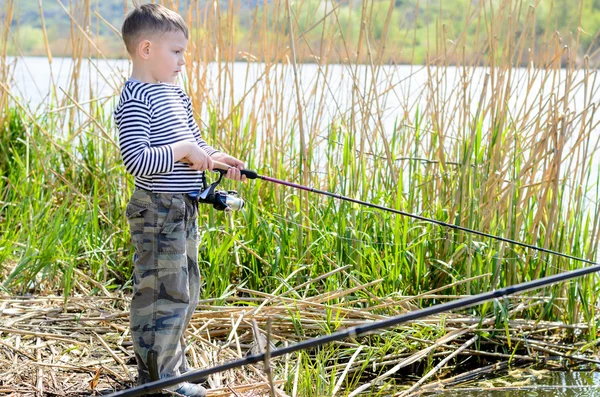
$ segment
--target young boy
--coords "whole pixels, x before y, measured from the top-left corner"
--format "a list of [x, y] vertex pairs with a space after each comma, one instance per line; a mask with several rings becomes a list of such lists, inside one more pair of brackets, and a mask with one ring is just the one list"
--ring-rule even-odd
[[[126, 207], [126, 213], [135, 250], [134, 258], [133, 295], [130, 310], [130, 325], [138, 371], [138, 385], [160, 379], [179, 375], [190, 370], [185, 357], [185, 344], [183, 336], [199, 300], [200, 278], [197, 258], [198, 248], [197, 203], [187, 195], [201, 187], [205, 170], [212, 170], [214, 159], [231, 166], [225, 176], [236, 181], [245, 180], [239, 173], [244, 164], [239, 160], [214, 149], [203, 140], [192, 112], [190, 99], [181, 88], [173, 83], [185, 63], [184, 56], [188, 40], [188, 28], [180, 15], [158, 4], [144, 4], [132, 10], [127, 16], [122, 27], [122, 35], [133, 65], [132, 75], [124, 85], [114, 116], [119, 132], [119, 147], [126, 170], [135, 177], [135, 190]], [[189, 383], [180, 383], [168, 389], [189, 397], [206, 396], [206, 390], [201, 386]]]

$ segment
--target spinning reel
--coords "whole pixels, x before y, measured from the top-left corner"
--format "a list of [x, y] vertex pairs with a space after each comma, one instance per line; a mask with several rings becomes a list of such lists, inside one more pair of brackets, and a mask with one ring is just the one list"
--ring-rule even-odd
[[188, 194], [190, 197], [200, 203], [211, 204], [216, 210], [224, 211], [241, 210], [244, 206], [244, 200], [238, 195], [237, 191], [231, 190], [227, 191], [215, 190], [225, 175], [226, 171], [219, 169], [215, 169], [219, 174], [218, 180], [207, 186], [206, 177], [203, 180], [203, 187], [201, 190], [194, 192]]

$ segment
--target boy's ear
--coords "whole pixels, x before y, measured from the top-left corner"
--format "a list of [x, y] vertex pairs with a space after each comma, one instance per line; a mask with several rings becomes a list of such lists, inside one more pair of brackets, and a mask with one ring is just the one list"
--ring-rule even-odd
[[142, 40], [138, 45], [138, 55], [143, 59], [148, 59], [150, 55], [150, 51], [151, 43], [149, 40]]

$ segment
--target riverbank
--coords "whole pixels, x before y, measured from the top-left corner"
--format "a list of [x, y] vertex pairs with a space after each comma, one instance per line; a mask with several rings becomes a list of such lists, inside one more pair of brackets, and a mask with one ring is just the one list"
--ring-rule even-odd
[[[424, 393], [450, 393], [456, 388], [465, 390], [479, 381], [506, 375], [522, 381], [532, 374], [543, 380], [539, 367], [564, 370], [584, 364], [589, 366], [598, 361], [589, 338], [587, 325], [510, 320], [500, 324], [494, 317], [480, 318], [458, 313], [435, 317], [366, 337], [355, 338], [271, 361], [273, 385], [279, 395], [307, 396], [328, 395], [390, 395], [415, 396]], [[41, 395], [102, 395], [134, 386], [137, 372], [128, 329], [128, 308], [130, 297], [125, 294], [109, 292], [97, 283], [95, 288], [80, 283], [66, 304], [63, 297], [54, 295], [0, 296], [0, 349], [1, 377], [0, 395], [36, 396]], [[397, 313], [406, 309], [385, 300], [378, 308], [362, 309], [347, 291], [338, 291], [338, 303], [331, 306], [332, 293], [301, 299], [284, 295], [265, 298], [262, 292], [239, 289], [224, 299], [205, 300], [200, 303], [186, 335], [189, 346], [186, 357], [195, 368], [205, 368], [240, 358], [264, 344], [268, 338], [276, 348], [340, 328], [361, 324], [386, 317], [383, 313]], [[210, 396], [268, 396], [271, 387], [261, 365], [256, 364], [214, 375], [209, 378]], [[540, 304], [541, 300], [515, 299], [507, 308], [515, 318], [529, 306]], [[266, 333], [267, 318], [273, 319], [271, 334]], [[527, 370], [534, 364], [538, 364], [538, 370]], [[519, 379], [519, 367], [524, 369]], [[450, 365], [442, 367], [442, 360]]]

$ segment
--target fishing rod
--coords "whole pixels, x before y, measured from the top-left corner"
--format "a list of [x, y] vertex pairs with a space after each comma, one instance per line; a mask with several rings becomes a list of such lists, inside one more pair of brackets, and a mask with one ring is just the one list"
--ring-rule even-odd
[[[273, 183], [306, 191], [369, 207], [393, 213], [434, 224], [461, 231], [493, 239], [511, 244], [570, 259], [590, 264], [597, 264], [594, 261], [538, 246], [507, 238], [483, 232], [458, 225], [449, 223], [415, 214], [353, 198], [330, 192], [266, 176], [260, 175], [255, 171], [243, 169], [240, 173], [250, 179], [261, 179]], [[223, 174], [227, 172], [226, 170], [231, 167], [219, 162], [214, 162], [215, 166], [214, 171]], [[243, 207], [243, 201], [240, 207]]]
[[[304, 341], [268, 352], [270, 357], [274, 358], [298, 351], [321, 346], [325, 344], [351, 337], [356, 337], [375, 331], [385, 329], [429, 316], [458, 309], [463, 309], [495, 299], [554, 284], [600, 271], [600, 264], [593, 261], [494, 235], [436, 220], [329, 192], [261, 175], [252, 170], [241, 170], [241, 174], [250, 179], [259, 179], [363, 205], [406, 216], [432, 223], [525, 247], [579, 261], [593, 265], [519, 284], [500, 289], [462, 298], [386, 319], [353, 327]], [[255, 363], [265, 361], [267, 353], [260, 353], [202, 370], [192, 371], [179, 376], [162, 379], [111, 394], [109, 397], [133, 397], [155, 392], [178, 383], [187, 382], [196, 383], [213, 374]], [[217, 162], [215, 171], [222, 173], [219, 182], [229, 167]], [[203, 201], [210, 204], [215, 204], [210, 201]]]
[[[373, 331], [385, 329], [429, 316], [457, 309], [462, 309], [491, 300], [512, 295], [532, 289], [542, 287], [600, 271], [600, 263], [596, 265], [558, 274], [496, 290], [421, 309], [387, 319], [353, 327], [304, 341], [285, 347], [270, 351], [270, 357], [274, 358], [298, 351], [321, 346], [325, 344], [351, 337], [361, 336]], [[202, 370], [194, 371], [176, 377], [166, 378], [112, 394], [108, 397], [134, 397], [157, 391], [164, 388], [183, 382], [198, 382], [213, 374], [259, 362], [265, 361], [266, 353], [260, 353]]]

